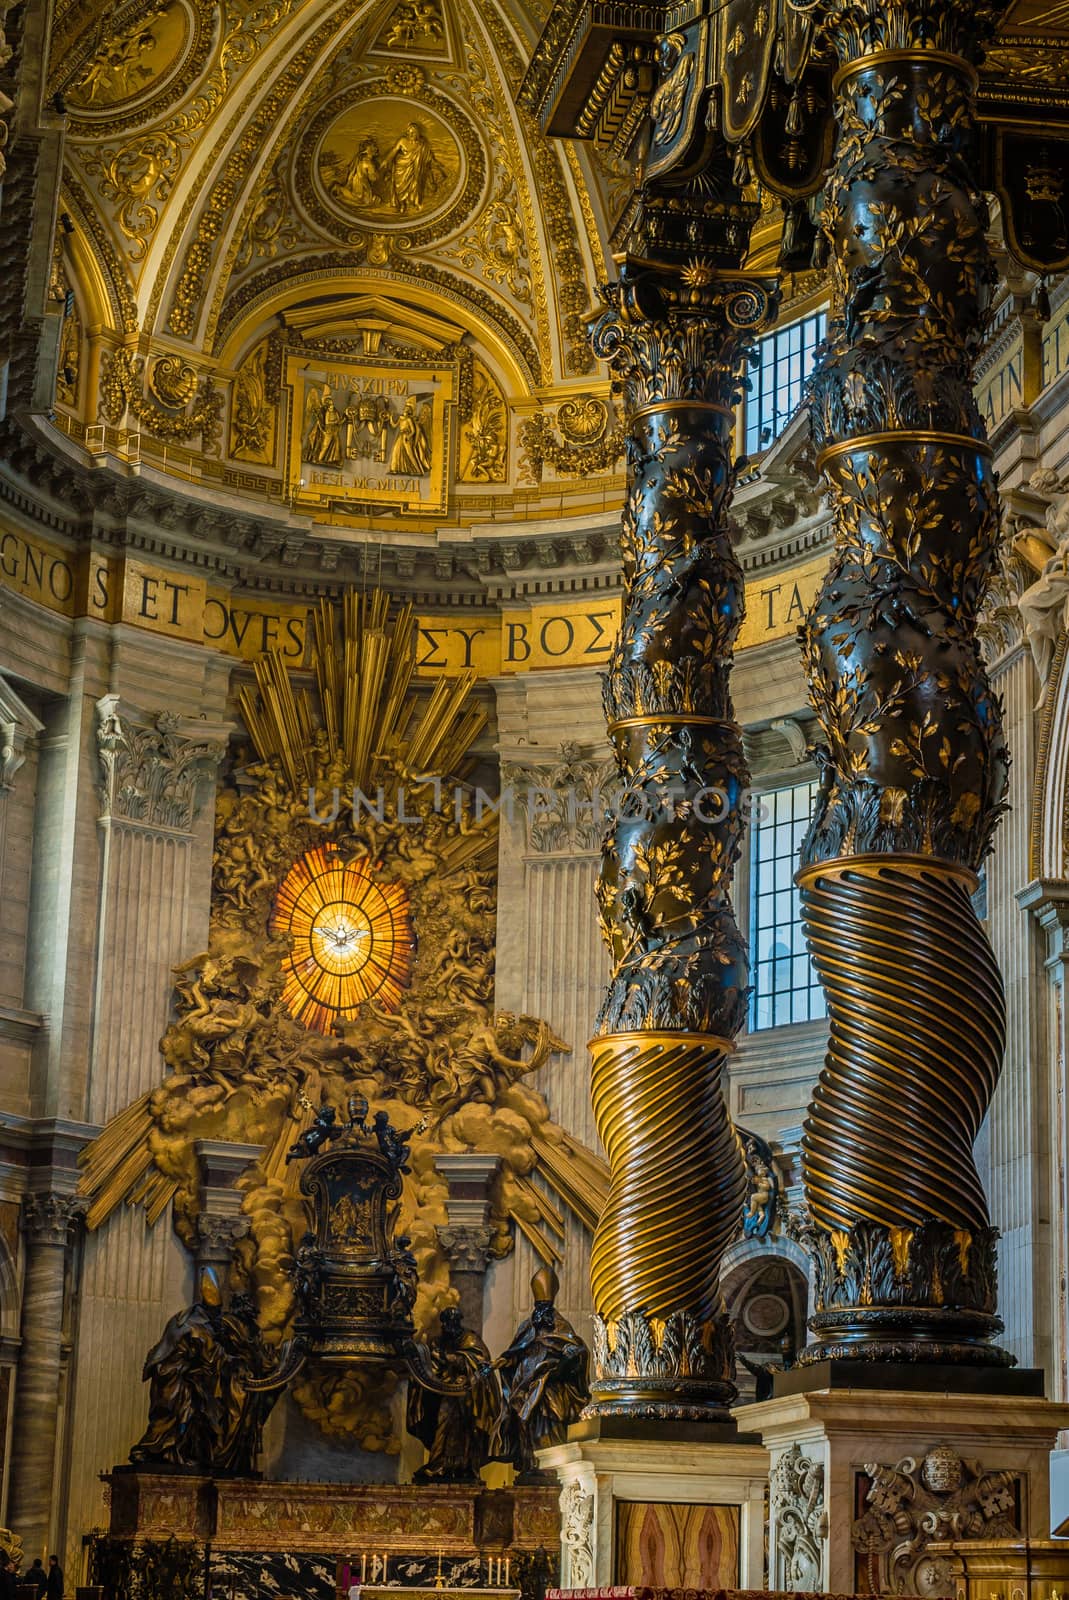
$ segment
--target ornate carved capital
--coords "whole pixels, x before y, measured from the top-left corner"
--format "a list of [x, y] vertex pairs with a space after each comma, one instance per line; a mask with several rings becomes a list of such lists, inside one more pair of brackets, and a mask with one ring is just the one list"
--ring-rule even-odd
[[66, 1246], [75, 1230], [80, 1226], [88, 1209], [88, 1199], [77, 1195], [64, 1195], [51, 1192], [27, 1195], [22, 1203], [21, 1225], [30, 1245]]
[[16, 774], [25, 761], [28, 744], [43, 730], [43, 724], [25, 704], [6, 680], [0, 675], [0, 791], [12, 787]]
[[251, 1223], [247, 1215], [223, 1216], [202, 1211], [196, 1218], [196, 1255], [203, 1261], [229, 1261], [238, 1242], [249, 1234]]
[[599, 849], [607, 817], [619, 793], [619, 779], [616, 763], [611, 757], [601, 760], [584, 757], [578, 743], [566, 742], [560, 746], [556, 761], [507, 761], [501, 764], [502, 787], [512, 791], [513, 809], [523, 812], [527, 848], [538, 855], [591, 853]]
[[222, 744], [185, 733], [178, 718], [164, 711], [156, 714], [150, 726], [135, 723], [122, 712], [118, 695], [110, 694], [97, 701], [97, 742], [104, 781], [100, 788], [101, 819], [122, 820], [179, 831], [188, 830], [193, 822], [199, 782], [214, 771], [225, 750]]
[[821, 29], [843, 64], [893, 51], [911, 53], [918, 51], [956, 55], [969, 60], [980, 60], [985, 43], [1007, 8], [998, 0], [951, 0], [946, 4], [933, 4], [928, 0], [905, 0], [901, 3], [872, 5], [863, 0], [825, 0], [818, 13]]
[[472, 1273], [484, 1273], [492, 1252], [493, 1232], [488, 1226], [448, 1224], [436, 1227], [437, 1238], [454, 1271]]
[[647, 267], [623, 273], [618, 281], [601, 287], [598, 293], [607, 308], [591, 329], [594, 352], [609, 363], [628, 418], [643, 407], [691, 402], [730, 410], [741, 397], [740, 363], [750, 341], [770, 320], [774, 302], [773, 287], [766, 281], [723, 273], [711, 262], [697, 257], [682, 267]]

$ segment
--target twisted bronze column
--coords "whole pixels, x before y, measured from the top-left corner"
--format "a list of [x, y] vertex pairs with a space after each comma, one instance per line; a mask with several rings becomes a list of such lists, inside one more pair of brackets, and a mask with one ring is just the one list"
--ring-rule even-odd
[[812, 385], [811, 425], [835, 509], [836, 547], [829, 575], [802, 629], [807, 674], [825, 742], [821, 791], [798, 878], [809, 945], [828, 1002], [831, 1043], [805, 1126], [804, 1172], [818, 1265], [814, 1341], [802, 1361], [835, 1357], [1000, 1364], [1010, 1359], [987, 1343], [1002, 1327], [995, 1314], [995, 1239], [971, 1150], [1002, 1065], [1005, 1012], [1000, 974], [970, 899], [1001, 812], [1008, 764], [998, 706], [976, 649], [976, 619], [998, 554], [999, 508], [990, 450], [971, 388], [993, 274], [985, 233], [988, 213], [971, 174], [976, 53], [996, 13], [963, 0], [832, 0], [820, 17], [840, 62], [835, 84], [839, 145], [823, 211], [841, 312]]
[[747, 991], [747, 957], [730, 908], [729, 886], [742, 832], [741, 799], [748, 776], [728, 690], [733, 645], [743, 614], [743, 583], [725, 524], [734, 481], [730, 436], [741, 360], [750, 338], [768, 322], [772, 306], [768, 284], [735, 272], [748, 233], [749, 211], [727, 183], [726, 226], [738, 248], [678, 262], [625, 259], [619, 281], [601, 292], [608, 307], [592, 330], [595, 352], [609, 361], [627, 417], [629, 489], [623, 519], [624, 619], [606, 682], [606, 715], [624, 784], [605, 849], [597, 897], [614, 968], [592, 1049], [594, 1111], [610, 1164], [610, 1193], [594, 1239], [591, 1273], [596, 1312], [593, 1413], [724, 1419], [733, 1397], [733, 1351], [718, 1284], [722, 1255], [737, 1227], [744, 1195], [744, 1164], [721, 1089], [721, 1068], [743, 1018]]

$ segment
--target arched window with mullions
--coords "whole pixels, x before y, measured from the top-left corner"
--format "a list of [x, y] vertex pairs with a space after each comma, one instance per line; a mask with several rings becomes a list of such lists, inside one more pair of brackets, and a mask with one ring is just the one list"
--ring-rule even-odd
[[755, 796], [750, 832], [750, 944], [752, 990], [749, 1023], [751, 1032], [825, 1017], [825, 999], [810, 960], [803, 932], [799, 892], [794, 882], [800, 847], [809, 825], [817, 790], [815, 780], [771, 790]]
[[747, 457], [759, 455], [781, 434], [802, 401], [805, 382], [813, 370], [817, 348], [826, 335], [827, 313], [823, 308], [813, 314], [774, 329], [759, 340], [756, 347], [757, 364], [746, 371], [751, 388], [743, 400], [744, 452]]

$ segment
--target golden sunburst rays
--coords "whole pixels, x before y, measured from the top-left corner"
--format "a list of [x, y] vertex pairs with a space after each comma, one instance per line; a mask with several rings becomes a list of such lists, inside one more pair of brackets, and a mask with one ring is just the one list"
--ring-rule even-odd
[[375, 879], [366, 856], [345, 861], [336, 846], [328, 844], [311, 849], [292, 866], [279, 888], [270, 922], [270, 932], [289, 936], [292, 947], [282, 963], [284, 978], [282, 1001], [291, 1018], [320, 1034], [331, 1035], [338, 1020], [354, 1018], [362, 1002], [373, 997], [381, 1010], [396, 1011], [411, 971], [413, 936], [407, 893], [400, 883]]
[[477, 675], [471, 669], [438, 679], [427, 694], [412, 687], [417, 654], [412, 606], [401, 606], [390, 620], [390, 595], [378, 589], [362, 593], [347, 590], [339, 607], [323, 599], [312, 613], [311, 664], [316, 694], [294, 689], [288, 664], [281, 652], [270, 652], [255, 661], [256, 690], [243, 689], [239, 698], [246, 726], [261, 757], [276, 757], [293, 789], [300, 792], [322, 775], [325, 762], [343, 768], [346, 781], [370, 794], [395, 771], [453, 776], [486, 723], [485, 711], [471, 698]]

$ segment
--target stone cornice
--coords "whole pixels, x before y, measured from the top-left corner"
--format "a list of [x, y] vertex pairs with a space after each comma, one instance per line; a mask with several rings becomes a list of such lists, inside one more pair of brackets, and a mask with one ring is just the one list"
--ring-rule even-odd
[[[536, 516], [416, 530], [388, 529], [339, 533], [275, 508], [250, 506], [216, 485], [176, 485], [145, 464], [137, 477], [124, 477], [107, 467], [87, 468], [69, 442], [39, 419], [30, 417], [1, 424], [0, 503], [28, 530], [106, 552], [156, 558], [194, 569], [199, 575], [252, 596], [308, 599], [336, 596], [343, 586], [373, 577], [421, 605], [475, 610], [488, 603], [614, 590], [619, 584], [615, 504], [550, 520]], [[827, 516], [793, 432], [788, 452], [776, 447], [764, 457], [756, 481], [740, 485], [735, 514], [744, 568], [756, 569], [796, 560], [826, 542]]]
[[44, 1020], [41, 1014], [9, 1006], [0, 1006], [0, 1039], [19, 1044], [32, 1044], [39, 1035], [44, 1024]]

